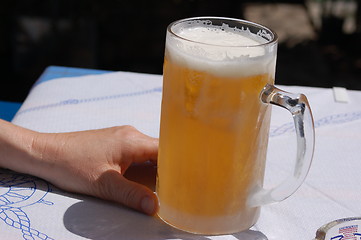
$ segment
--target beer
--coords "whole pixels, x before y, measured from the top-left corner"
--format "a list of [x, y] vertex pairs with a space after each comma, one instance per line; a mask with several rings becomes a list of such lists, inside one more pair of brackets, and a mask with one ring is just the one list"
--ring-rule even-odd
[[212, 26], [202, 23], [196, 22], [183, 28], [174, 27], [167, 36], [164, 65], [163, 95], [162, 102], [157, 184], [157, 192], [160, 203], [159, 215], [163, 220], [176, 227], [193, 233], [216, 234], [235, 232], [246, 229], [254, 224], [259, 214], [259, 209], [247, 207], [247, 199], [252, 192], [263, 184], [264, 169], [267, 147], [270, 112], [270, 108], [259, 100], [260, 93], [267, 83], [273, 84], [275, 63], [275, 48], [272, 52], [262, 46], [263, 38], [246, 30], [233, 28], [226, 26]]

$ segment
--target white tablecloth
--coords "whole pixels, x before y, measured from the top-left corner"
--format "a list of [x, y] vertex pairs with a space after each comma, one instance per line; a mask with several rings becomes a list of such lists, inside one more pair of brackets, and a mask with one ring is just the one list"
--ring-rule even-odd
[[[306, 181], [294, 195], [280, 203], [264, 206], [258, 223], [248, 231], [231, 235], [217, 236], [202, 236], [189, 234], [172, 228], [163, 223], [156, 217], [149, 217], [118, 205], [90, 197], [63, 192], [40, 179], [2, 170], [0, 172], [0, 239], [148, 239], [231, 239], [254, 240], [299, 240], [314, 239], [316, 230], [322, 225], [336, 219], [361, 215], [361, 92], [348, 90], [349, 103], [335, 103], [332, 89], [291, 86], [277, 86], [285, 90], [296, 93], [301, 92], [307, 95], [313, 111], [316, 130], [316, 145], [313, 163]], [[13, 123], [35, 130], [45, 132], [59, 132], [81, 130], [129, 124], [154, 137], [158, 137], [162, 82], [161, 76], [121, 72], [80, 77], [56, 79], [36, 85], [33, 89], [15, 117]], [[266, 176], [266, 186], [277, 184], [288, 174], [295, 157], [295, 137], [292, 127], [292, 118], [285, 110], [274, 107], [272, 117]], [[148, 173], [154, 176], [154, 171], [149, 169]]]

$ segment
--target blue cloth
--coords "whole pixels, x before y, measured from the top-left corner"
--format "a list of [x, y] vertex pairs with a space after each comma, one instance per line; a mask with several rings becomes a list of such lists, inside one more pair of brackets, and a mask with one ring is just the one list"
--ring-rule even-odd
[[21, 105], [21, 103], [16, 102], [0, 101], [0, 119], [5, 119], [3, 120], [11, 121], [14, 116], [19, 109]]
[[100, 70], [92, 69], [78, 68], [70, 67], [52, 66], [48, 66], [43, 73], [39, 78], [35, 84], [38, 84], [52, 79], [66, 77], [74, 77], [87, 75], [94, 74], [99, 74], [111, 72], [112, 71]]

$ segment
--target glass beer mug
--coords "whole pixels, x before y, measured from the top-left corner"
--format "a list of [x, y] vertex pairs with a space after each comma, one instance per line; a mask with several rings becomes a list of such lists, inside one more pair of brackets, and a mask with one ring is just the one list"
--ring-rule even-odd
[[[179, 229], [189, 232], [203, 234], [225, 234], [237, 232], [250, 228], [258, 219], [261, 205], [281, 201], [295, 192], [305, 179], [311, 164], [314, 146], [314, 131], [312, 115], [307, 99], [304, 95], [287, 93], [274, 86], [277, 44], [277, 35], [271, 30], [263, 26], [250, 22], [236, 19], [209, 17], [203, 17], [180, 20], [170, 24], [167, 30], [163, 77], [163, 88], [157, 180], [157, 193], [160, 205], [158, 215], [165, 222]], [[290, 111], [293, 117], [297, 136], [297, 148], [295, 168], [290, 177], [273, 189], [263, 189], [263, 182], [270, 124], [271, 104], [278, 105]]]

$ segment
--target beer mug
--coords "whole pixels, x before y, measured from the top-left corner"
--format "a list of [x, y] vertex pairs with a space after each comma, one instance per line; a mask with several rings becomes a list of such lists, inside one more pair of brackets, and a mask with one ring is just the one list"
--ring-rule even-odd
[[[294, 193], [304, 180], [307, 174], [312, 160], [314, 145], [314, 130], [312, 114], [307, 99], [304, 95], [287, 93], [274, 86], [277, 44], [277, 35], [271, 30], [258, 24], [237, 19], [210, 17], [201, 17], [179, 20], [169, 25], [167, 29], [163, 77], [163, 86], [156, 193], [159, 199], [159, 217], [168, 224], [184, 231], [201, 234], [228, 234], [248, 229], [258, 220], [261, 205], [281, 201]], [[270, 124], [271, 104], [280, 106], [290, 111], [293, 117], [297, 138], [296, 164], [293, 172], [284, 182], [272, 189], [263, 189], [263, 182]]]

